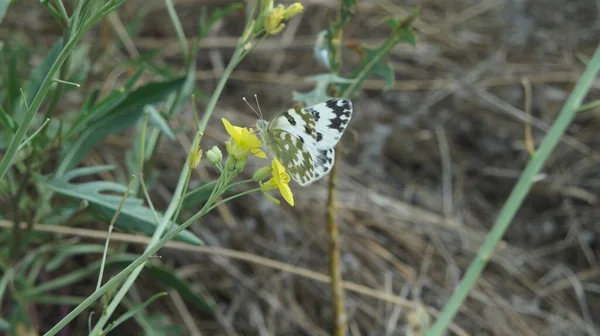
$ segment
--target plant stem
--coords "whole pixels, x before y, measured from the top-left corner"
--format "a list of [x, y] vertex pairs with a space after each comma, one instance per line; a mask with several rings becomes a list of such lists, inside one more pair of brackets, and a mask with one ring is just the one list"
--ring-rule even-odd
[[[328, 199], [326, 212], [328, 225], [329, 247], [329, 256], [330, 260], [329, 264], [331, 280], [331, 285], [334, 301], [335, 325], [335, 336], [344, 336], [346, 328], [346, 319], [344, 293], [342, 286], [342, 280], [340, 262], [340, 247], [339, 230], [336, 219], [336, 207], [335, 203], [336, 197], [336, 192], [337, 170], [334, 166], [330, 173], [328, 184]], [[339, 162], [339, 149], [334, 154], [336, 157], [336, 162]]]
[[[339, 156], [340, 149], [338, 145], [334, 155], [338, 157], [334, 160], [339, 163], [333, 166], [329, 175], [328, 188], [328, 197], [326, 211], [326, 219], [328, 227], [329, 249], [329, 268], [331, 279], [331, 286], [335, 321], [334, 322], [334, 336], [345, 336], [346, 332], [346, 318], [344, 292], [342, 286], [342, 280], [340, 262], [340, 238], [336, 217], [336, 191], [337, 169], [340, 163]], [[345, 4], [344, 0], [340, 0], [340, 7], [335, 21], [332, 25], [334, 29], [328, 31], [334, 35], [330, 37], [329, 51], [331, 54], [330, 60], [331, 66], [331, 73], [338, 74], [342, 63], [342, 58], [341, 56], [344, 27], [349, 21], [351, 17], [350, 12], [352, 12], [348, 6], [354, 6], [357, 4]], [[339, 96], [340, 92], [338, 86], [331, 86], [330, 90], [333, 96]]]
[[[92, 25], [87, 20], [84, 26], [74, 30], [75, 33], [69, 33], [69, 38], [55, 61], [50, 68], [32, 102], [28, 107], [16, 133], [12, 138], [9, 146], [0, 162], [0, 179], [1, 181], [11, 165], [14, 158], [25, 136], [26, 132], [49, 91], [53, 83], [53, 78], [68, 58], [76, 44], [85, 31]], [[81, 11], [85, 1], [79, 1], [74, 16]], [[68, 29], [74, 29], [72, 26]]]
[[[183, 196], [187, 179], [190, 169], [186, 161], [180, 175], [176, 189], [169, 205], [150, 242], [147, 247], [146, 251], [157, 250], [166, 243], [161, 237], [179, 207], [179, 201]], [[199, 138], [205, 129], [228, 79], [236, 66], [242, 58], [244, 54], [243, 44], [239, 42], [231, 60], [222, 75], [208, 104], [203, 117], [198, 126], [198, 132], [194, 144]], [[90, 335], [99, 335], [102, 331], [108, 320], [120, 302], [125, 296], [141, 272], [145, 265], [146, 259], [138, 265], [138, 266], [130, 275], [115, 295], [104, 313], [90, 333]], [[209, 211], [212, 204], [216, 198], [209, 198], [203, 209], [208, 209], [203, 214]], [[218, 188], [214, 188], [211, 197], [218, 191]], [[183, 224], [176, 229], [179, 231], [186, 224]], [[193, 216], [187, 223], [197, 216]], [[171, 236], [169, 232], [165, 237]], [[157, 245], [163, 241], [162, 245]], [[86, 299], [82, 304], [87, 302]], [[142, 256], [146, 255], [145, 252]]]
[[113, 277], [102, 286], [91, 294], [80, 304], [76, 307], [44, 335], [49, 336], [55, 335], [71, 321], [103, 295], [111, 288], [124, 280], [131, 273], [146, 262], [146, 261], [168, 242], [175, 238], [181, 232], [207, 213], [210, 209], [210, 204], [215, 200], [218, 195], [213, 194], [205, 205], [200, 211], [185, 222], [173, 230], [169, 232], [155, 244], [147, 248], [145, 252], [120, 272]]
[[570, 96], [564, 105], [556, 120], [537, 150], [532, 156], [498, 216], [491, 230], [456, 290], [442, 311], [432, 328], [426, 331], [425, 335], [430, 336], [442, 334], [458, 311], [469, 292], [475, 284], [484, 268], [491, 257], [497, 244], [500, 240], [517, 212], [543, 166], [569, 125], [576, 115], [581, 106], [582, 102], [600, 70], [600, 46], [595, 52], [593, 57]]

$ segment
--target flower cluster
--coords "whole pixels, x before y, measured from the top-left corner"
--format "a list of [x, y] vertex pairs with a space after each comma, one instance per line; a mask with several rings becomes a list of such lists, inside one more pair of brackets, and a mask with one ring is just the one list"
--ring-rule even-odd
[[264, 16], [264, 28], [266, 33], [270, 35], [275, 35], [280, 33], [285, 27], [285, 23], [282, 22], [290, 19], [290, 18], [299, 14], [303, 11], [304, 8], [302, 4], [298, 2], [292, 4], [286, 7], [284, 5], [280, 4], [274, 7], [273, 0], [263, 0], [261, 4], [261, 11]]
[[[224, 168], [220, 166], [222, 155], [220, 150], [214, 148], [208, 151], [207, 155], [211, 163], [223, 170], [222, 173], [233, 172], [235, 174], [239, 173], [245, 164], [248, 156], [252, 154], [260, 158], [267, 158], [266, 153], [261, 149], [262, 144], [253, 129], [242, 127], [232, 125], [227, 119], [222, 118], [222, 122], [226, 130], [230, 137], [226, 142], [226, 148], [228, 155]], [[253, 180], [260, 184], [260, 189], [270, 201], [280, 205], [280, 201], [273, 197], [268, 192], [274, 190], [278, 190], [287, 203], [293, 206], [294, 204], [293, 194], [289, 186], [290, 178], [282, 164], [276, 158], [272, 160], [271, 165], [260, 169], [253, 175]]]

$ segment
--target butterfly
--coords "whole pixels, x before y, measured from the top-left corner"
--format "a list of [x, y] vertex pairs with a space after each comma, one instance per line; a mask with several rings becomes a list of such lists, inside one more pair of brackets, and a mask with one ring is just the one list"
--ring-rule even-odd
[[335, 162], [335, 147], [346, 129], [353, 113], [353, 109], [351, 101], [347, 99], [332, 99], [309, 107], [297, 107], [278, 113], [268, 121], [261, 119], [257, 121], [256, 125], [263, 142], [285, 168], [288, 174], [301, 186], [306, 186], [318, 180], [330, 172]]

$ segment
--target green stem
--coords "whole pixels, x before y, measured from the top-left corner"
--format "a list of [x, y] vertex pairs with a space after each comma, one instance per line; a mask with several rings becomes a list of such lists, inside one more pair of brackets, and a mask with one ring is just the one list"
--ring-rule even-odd
[[151, 246], [141, 255], [129, 265], [86, 298], [86, 299], [45, 334], [45, 336], [55, 335], [71, 321], [103, 295], [111, 288], [124, 280], [131, 273], [146, 262], [146, 261], [168, 242], [175, 238], [177, 235], [194, 223], [200, 218], [210, 211], [210, 205], [218, 195], [213, 194], [209, 200], [200, 211], [185, 222], [168, 233], [155, 244]]
[[[15, 134], [12, 138], [9, 146], [0, 162], [0, 179], [1, 181], [11, 165], [14, 158], [25, 136], [26, 132], [49, 91], [53, 83], [53, 79], [56, 74], [61, 68], [71, 53], [77, 42], [90, 25], [86, 25], [81, 29], [77, 29], [75, 33], [69, 34], [69, 39], [48, 72], [42, 83], [31, 104], [27, 109], [20, 125]], [[85, 1], [80, 1], [77, 5], [75, 13], [80, 12]]]
[[239, 197], [243, 196], [256, 192], [261, 191], [261, 188], [256, 188], [254, 189], [248, 190], [238, 194], [232, 196], [222, 200], [216, 203], [209, 208], [209, 212], [210, 211], [221, 205]]
[[482, 271], [491, 257], [497, 244], [501, 239], [529, 191], [542, 167], [577, 113], [581, 106], [582, 102], [600, 70], [600, 46], [595, 52], [585, 71], [561, 111], [536, 153], [532, 156], [498, 216], [491, 230], [456, 290], [444, 308], [435, 324], [424, 334], [428, 336], [441, 335], [458, 311], [469, 292], [474, 286]]
[[180, 21], [174, 7], [172, 0], [165, 0], [165, 4], [167, 8], [167, 11], [174, 27], [176, 31], [176, 34], [180, 42], [184, 59], [187, 61], [189, 57], [189, 49], [187, 41]]
[[99, 274], [96, 289], [100, 288], [102, 281], [104, 269], [106, 262], [110, 240], [111, 234], [115, 223], [118, 217], [127, 198], [130, 191], [135, 178], [135, 176], [131, 176], [130, 182], [114, 215], [110, 223], [104, 249], [103, 254], [101, 261]]
[[[165, 230], [176, 212], [185, 187], [190, 168], [186, 162], [180, 174], [179, 181], [173, 197], [169, 205], [146, 250], [146, 251], [157, 250], [165, 244], [164, 237], [170, 237], [173, 231], [180, 232], [185, 224], [183, 224], [176, 229], [159, 240]], [[228, 79], [236, 66], [241, 60], [245, 54], [244, 51], [243, 43], [239, 43], [230, 62], [221, 77], [208, 105], [203, 117], [198, 126], [197, 138], [203, 133], [213, 112], [217, 102], [221, 94]], [[144, 266], [146, 261], [140, 262], [127, 279], [113, 298], [106, 310], [93, 329], [90, 333], [91, 336], [99, 335], [102, 331], [108, 320], [118, 305], [125, 296], [141, 272]], [[208, 212], [209, 207], [215, 200], [210, 198], [209, 199], [199, 214]], [[197, 214], [184, 223], [190, 223], [191, 219], [199, 218]], [[218, 188], [215, 188], [211, 196], [215, 194]], [[80, 306], [88, 302], [86, 300]], [[72, 314], [62, 319], [64, 320]], [[142, 256], [146, 256], [145, 252]]]

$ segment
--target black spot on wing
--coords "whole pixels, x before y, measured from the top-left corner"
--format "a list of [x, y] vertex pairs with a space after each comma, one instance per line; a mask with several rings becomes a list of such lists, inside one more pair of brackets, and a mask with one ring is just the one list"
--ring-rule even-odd
[[317, 122], [318, 122], [320, 118], [320, 114], [317, 110], [310, 108], [309, 109], [309, 110], [311, 113], [316, 123]]
[[296, 126], [296, 122], [292, 116], [286, 111], [283, 114], [283, 116], [287, 119], [290, 124], [294, 126], [295, 124]]
[[323, 138], [323, 134], [321, 132], [317, 132], [317, 134], [316, 138], [317, 142], [320, 142]]
[[329, 128], [341, 131], [345, 129], [350, 118], [351, 114], [351, 102], [346, 99], [331, 99], [326, 102], [326, 106], [330, 109], [334, 115], [334, 117], [330, 119], [330, 123]]
[[298, 136], [299, 139], [301, 143], [304, 143], [304, 140], [302, 136]]
[[333, 149], [331, 148], [332, 149], [320, 150], [319, 149], [319, 154], [317, 155], [317, 159], [321, 165], [330, 164], [333, 162]]
[[313, 134], [314, 128], [308, 127], [310, 126], [305, 125], [304, 128], [305, 129], [305, 133], [312, 136]]

